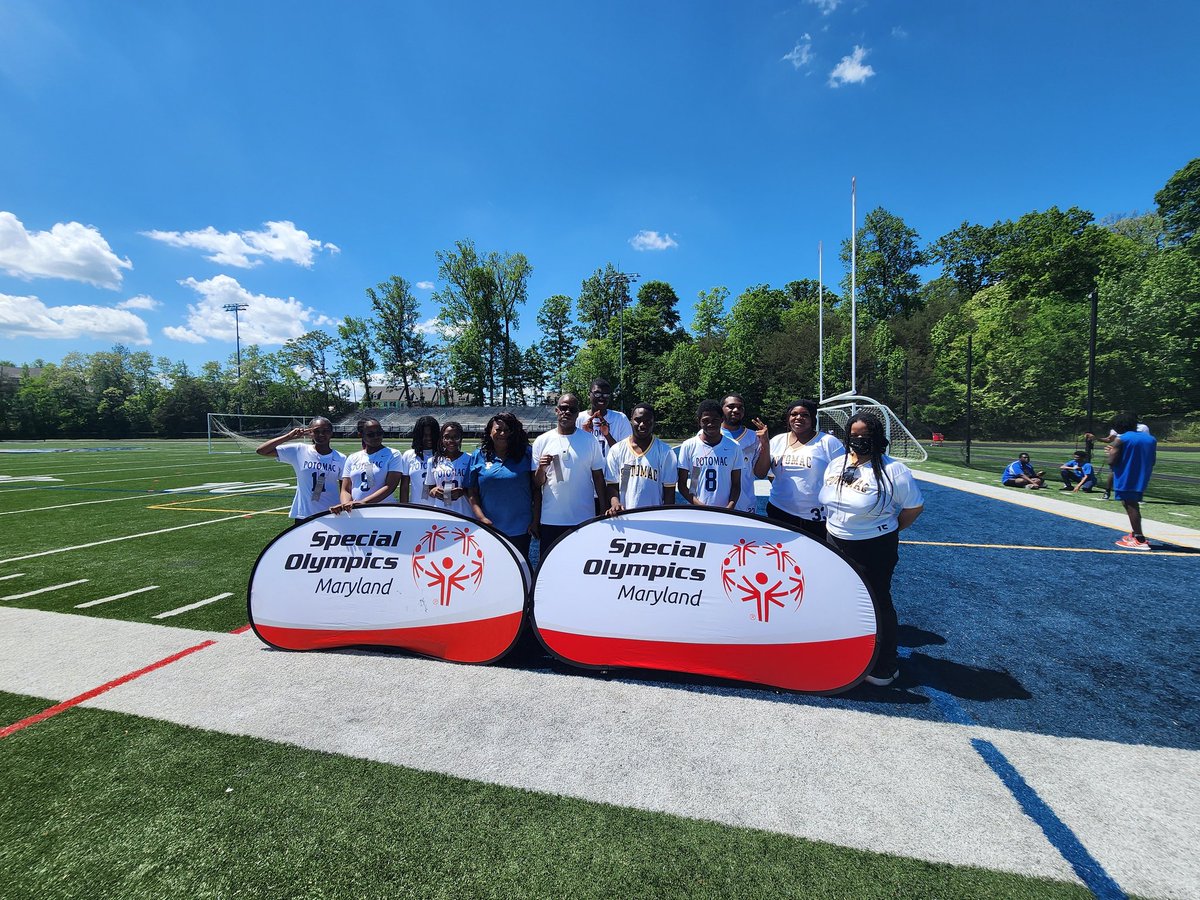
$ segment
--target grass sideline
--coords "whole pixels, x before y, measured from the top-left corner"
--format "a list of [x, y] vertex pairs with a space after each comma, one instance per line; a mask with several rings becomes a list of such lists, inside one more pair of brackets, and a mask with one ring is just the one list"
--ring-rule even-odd
[[[1068, 443], [972, 443], [971, 466], [966, 465], [961, 444], [948, 442], [940, 447], [925, 443], [930, 458], [926, 462], [910, 464], [912, 468], [983, 484], [1000, 486], [1000, 473], [1021, 452], [1029, 452], [1035, 468], [1046, 471], [1047, 489], [1038, 493], [1087, 507], [1122, 513], [1120, 502], [1103, 500], [1100, 488], [1090, 494], [1061, 492], [1058, 469], [1080, 446]], [[1143, 516], [1158, 521], [1200, 529], [1200, 448], [1193, 445], [1172, 445], [1159, 442], [1157, 460], [1142, 507]], [[1098, 465], [1104, 458], [1098, 442], [1093, 456]]]
[[[94, 709], [75, 708], [0, 741], [0, 778], [4, 798], [0, 818], [0, 880], [5, 898], [194, 897], [673, 897], [1037, 898], [1091, 896], [1082, 886], [865, 852], [780, 835], [485, 784]], [[47, 705], [34, 698], [0, 693], [0, 722], [12, 722]]]

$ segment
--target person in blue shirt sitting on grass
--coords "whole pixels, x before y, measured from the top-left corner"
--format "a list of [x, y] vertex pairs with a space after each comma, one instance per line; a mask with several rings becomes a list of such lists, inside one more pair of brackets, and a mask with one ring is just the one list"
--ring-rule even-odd
[[1001, 481], [1005, 486], [1025, 488], [1034, 490], [1044, 488], [1044, 471], [1034, 471], [1029, 453], [1020, 453], [1017, 460], [1007, 466], [1001, 476]]
[[1096, 484], [1096, 479], [1093, 466], [1088, 460], [1085, 451], [1074, 451], [1073, 459], [1067, 461], [1060, 468], [1060, 476], [1064, 485], [1060, 490], [1074, 492], [1084, 491], [1090, 493]]

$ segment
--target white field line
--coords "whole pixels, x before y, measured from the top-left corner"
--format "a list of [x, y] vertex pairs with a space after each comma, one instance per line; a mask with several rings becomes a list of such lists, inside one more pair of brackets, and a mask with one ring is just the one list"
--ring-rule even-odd
[[[115, 484], [140, 481], [145, 481], [144, 476], [71, 484], [54, 485], [54, 487], [67, 490], [102, 485]], [[229, 467], [203, 470], [196, 472], [181, 472], [177, 474], [186, 476], [217, 474], [223, 473], [227, 474], [231, 472]], [[31, 490], [45, 490], [45, 485], [40, 486], [5, 489], [0, 489], [0, 495]], [[161, 477], [171, 477], [167, 475]]]
[[0, 581], [7, 580], [20, 577], [24, 577], [24, 573], [15, 573], [7, 575], [0, 576]]
[[270, 509], [240, 514], [141, 533], [102, 540], [85, 544], [66, 547], [0, 560], [0, 564], [3, 564], [99, 546], [112, 543], [152, 536], [186, 529], [236, 520], [290, 509], [290, 505]]
[[0, 601], [17, 600], [58, 590], [89, 582], [88, 579], [84, 578], [69, 582], [42, 588], [22, 593], [0, 597]]
[[[80, 506], [140, 499], [144, 500], [170, 493], [172, 495], [198, 495], [207, 493], [216, 495], [214, 491], [188, 491], [167, 489], [162, 491], [157, 490], [136, 494], [132, 496], [99, 500], [83, 501], [46, 507], [22, 509], [0, 512], [0, 516], [29, 513], [41, 511], [48, 511]], [[237, 496], [279, 490], [277, 485], [236, 491]]]
[[[112, 472], [129, 472], [131, 468], [127, 465], [119, 468], [101, 469], [85, 469], [42, 473], [47, 475], [58, 476], [85, 475], [104, 474]], [[205, 459], [197, 462], [183, 462], [151, 466], [138, 466], [137, 471], [147, 471], [161, 469], [174, 469], [194, 467], [216, 464], [217, 460]], [[263, 458], [254, 455], [249, 455], [245, 461], [249, 462]], [[184, 459], [190, 458], [184, 455]]]
[[87, 602], [76, 605], [74, 608], [79, 609], [88, 608], [108, 602], [120, 599], [158, 589], [158, 586], [154, 585], [145, 587]]
[[175, 616], [180, 614], [232, 596], [232, 592], [225, 592], [203, 600], [199, 601], [168, 611], [154, 615], [151, 618], [158, 620]]

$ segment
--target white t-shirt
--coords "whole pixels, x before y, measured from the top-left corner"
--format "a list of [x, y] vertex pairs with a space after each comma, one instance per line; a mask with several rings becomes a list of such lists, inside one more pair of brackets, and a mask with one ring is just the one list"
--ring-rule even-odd
[[[873, 470], [869, 464], [856, 467], [851, 465], [849, 456], [844, 456], [827, 466], [819, 497], [826, 511], [828, 533], [840, 539], [859, 540], [878, 536], [897, 530], [899, 511], [924, 505], [923, 496], [909, 468], [901, 462], [885, 455], [880, 458], [887, 477], [891, 482], [891, 488], [881, 499]], [[849, 485], [844, 482], [843, 472], [857, 468], [857, 475]]]
[[[424, 477], [425, 492], [421, 502], [427, 505], [448, 510], [473, 518], [474, 514], [466, 495], [466, 489], [469, 484], [472, 455], [461, 451], [459, 456], [453, 461], [441, 455], [430, 463]], [[441, 486], [447, 496], [451, 489], [463, 489], [463, 494], [458, 500], [438, 500], [429, 494], [430, 488]]]
[[[351, 495], [353, 500], [358, 501], [369, 495], [384, 485], [388, 472], [402, 472], [400, 455], [393, 452], [390, 448], [384, 447], [370, 454], [365, 450], [357, 451], [349, 456], [342, 471], [342, 478], [351, 480]], [[386, 496], [381, 502], [386, 501]]]
[[741, 471], [744, 464], [744, 454], [736, 442], [722, 435], [721, 441], [715, 446], [708, 445], [700, 435], [689, 439], [678, 448], [678, 469], [689, 472], [689, 491], [704, 506], [726, 507], [731, 495], [733, 471]]
[[432, 506], [436, 506], [436, 502], [433, 498], [424, 496], [424, 487], [430, 464], [435, 455], [433, 450], [426, 450], [419, 453], [411, 448], [401, 454], [400, 471], [411, 479], [409, 498], [410, 503]]
[[340, 479], [346, 456], [335, 449], [324, 455], [319, 454], [312, 444], [283, 444], [275, 450], [279, 461], [291, 465], [297, 475], [297, 491], [288, 515], [294, 519], [304, 518], [327, 510], [340, 502]]
[[541, 522], [548, 525], [573, 526], [595, 516], [595, 489], [592, 471], [604, 471], [604, 460], [596, 440], [589, 434], [578, 429], [569, 435], [563, 435], [556, 429], [539, 436], [533, 443], [531, 467], [533, 471], [537, 471], [539, 458], [548, 453], [556, 456], [546, 471], [546, 482], [542, 489]]
[[737, 443], [742, 450], [745, 460], [742, 471], [741, 482], [741, 492], [735, 510], [753, 513], [757, 511], [757, 499], [754, 489], [755, 477], [753, 469], [759, 450], [759, 444], [757, 434], [754, 430], [743, 426], [740, 434], [736, 436], [722, 425], [722, 434]]
[[632, 509], [663, 505], [663, 487], [676, 485], [678, 464], [675, 451], [660, 439], [655, 438], [643, 454], [629, 437], [612, 447], [605, 461], [607, 483], [618, 486], [618, 497], [624, 509]]
[[821, 521], [824, 515], [819, 497], [827, 465], [834, 459], [845, 454], [844, 445], [829, 433], [818, 432], [807, 443], [796, 445], [790, 431], [773, 437], [770, 443], [770, 473], [773, 478], [770, 501], [775, 507], [797, 517], [812, 521]]
[[[603, 416], [608, 425], [610, 435], [615, 442], [619, 442], [632, 435], [632, 427], [626, 415], [619, 411], [609, 409]], [[606, 457], [609, 450], [609, 444], [599, 429], [595, 428], [589, 436], [597, 442], [601, 455]], [[583, 411], [578, 415], [576, 423], [577, 429], [581, 431], [588, 420], [595, 416], [591, 411]]]

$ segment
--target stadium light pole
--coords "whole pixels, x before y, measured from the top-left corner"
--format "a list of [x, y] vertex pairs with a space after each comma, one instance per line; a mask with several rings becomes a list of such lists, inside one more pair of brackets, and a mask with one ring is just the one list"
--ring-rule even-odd
[[628, 284], [638, 281], [641, 276], [637, 273], [623, 273], [618, 271], [611, 274], [606, 280], [610, 283], [618, 282], [621, 286], [621, 299], [619, 311], [619, 371], [618, 378], [620, 395], [618, 409], [623, 412], [625, 383], [623, 371], [624, 367], [624, 348], [623, 315], [628, 295]]
[[240, 415], [242, 411], [240, 384], [241, 376], [240, 337], [240, 327], [239, 312], [247, 309], [248, 305], [244, 303], [229, 303], [222, 306], [225, 311], [233, 312], [235, 319], [235, 345], [239, 402], [238, 409]]

